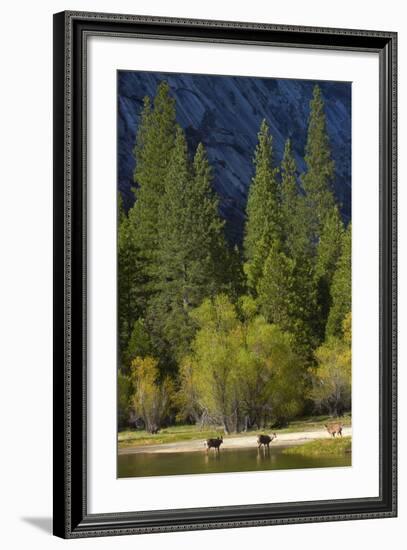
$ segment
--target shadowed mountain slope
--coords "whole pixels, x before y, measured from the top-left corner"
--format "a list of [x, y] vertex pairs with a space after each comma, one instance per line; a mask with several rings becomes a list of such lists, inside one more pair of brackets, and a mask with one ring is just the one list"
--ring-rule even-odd
[[[244, 214], [248, 190], [253, 172], [252, 160], [257, 140], [257, 134], [262, 118], [267, 119], [273, 139], [275, 163], [280, 163], [286, 138], [290, 137], [300, 173], [305, 169], [304, 157], [310, 102], [315, 81], [250, 77], [224, 76], [118, 71], [118, 186], [128, 209], [134, 201], [134, 195], [131, 190], [135, 163], [133, 151], [143, 98], [147, 95], [153, 97], [160, 81], [166, 80], [176, 101], [178, 123], [184, 128], [192, 155], [200, 141], [205, 145], [214, 173], [214, 186], [220, 197], [220, 210], [227, 222], [227, 231], [232, 241], [241, 242], [244, 220]], [[324, 99], [328, 130], [336, 171], [334, 189], [345, 221], [349, 221], [351, 214], [351, 84], [342, 82], [319, 82]]]

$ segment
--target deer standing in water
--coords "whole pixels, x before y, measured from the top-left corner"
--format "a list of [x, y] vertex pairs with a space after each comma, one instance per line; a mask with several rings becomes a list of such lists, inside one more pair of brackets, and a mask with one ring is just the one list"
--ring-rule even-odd
[[272, 436], [261, 434], [263, 435], [259, 435], [257, 439], [258, 447], [259, 449], [263, 444], [264, 448], [270, 449], [269, 448], [269, 446], [272, 441], [277, 437], [276, 433], [274, 433], [270, 435]]
[[210, 438], [206, 440], [205, 444], [207, 448], [207, 453], [212, 447], [216, 450], [215, 451], [219, 452], [220, 448], [220, 446], [223, 442], [223, 436], [216, 438]]
[[334, 423], [332, 424], [324, 425], [330, 435], [335, 438], [336, 434], [337, 435], [342, 437], [342, 434], [343, 424], [339, 423]]

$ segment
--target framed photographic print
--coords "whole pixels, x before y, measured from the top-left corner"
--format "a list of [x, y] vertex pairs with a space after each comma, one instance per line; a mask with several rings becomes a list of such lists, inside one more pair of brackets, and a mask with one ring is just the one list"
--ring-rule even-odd
[[65, 12], [54, 15], [54, 535], [66, 538], [338, 520], [393, 517], [397, 514], [396, 367], [396, 33], [76, 12]]

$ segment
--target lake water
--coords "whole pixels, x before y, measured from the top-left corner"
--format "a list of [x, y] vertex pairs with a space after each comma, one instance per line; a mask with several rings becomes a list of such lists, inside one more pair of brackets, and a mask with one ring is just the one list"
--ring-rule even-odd
[[338, 457], [320, 457], [316, 456], [306, 457], [299, 455], [287, 455], [282, 453], [283, 447], [275, 447], [268, 451], [253, 449], [224, 449], [217, 453], [212, 449], [209, 453], [205, 451], [164, 453], [146, 453], [124, 454], [118, 456], [118, 478], [163, 475], [197, 474], [252, 471], [333, 467], [342, 467], [351, 466], [351, 453]]

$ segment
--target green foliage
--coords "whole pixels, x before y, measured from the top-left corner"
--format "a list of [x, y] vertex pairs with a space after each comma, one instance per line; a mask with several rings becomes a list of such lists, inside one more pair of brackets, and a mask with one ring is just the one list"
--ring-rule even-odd
[[342, 337], [343, 331], [343, 323], [347, 314], [351, 311], [352, 280], [351, 279], [351, 223], [342, 236], [342, 253], [337, 263], [337, 267], [332, 279], [331, 294], [332, 304], [329, 313], [326, 329], [326, 333], [327, 337], [334, 336]]
[[276, 324], [267, 323], [261, 315], [247, 323], [244, 328], [245, 344], [239, 354], [239, 362], [242, 370], [243, 388], [242, 388], [245, 411], [250, 420], [250, 425], [265, 426], [267, 421], [274, 420], [287, 420], [299, 414], [302, 410], [306, 371], [302, 360], [295, 351], [295, 344], [291, 335], [284, 331]]
[[192, 167], [189, 163], [187, 145], [183, 131], [178, 128], [174, 147], [165, 182], [165, 190], [160, 204], [158, 228], [159, 240], [157, 250], [157, 294], [153, 302], [155, 318], [160, 324], [160, 329], [176, 357], [180, 357], [188, 351], [194, 328], [188, 313], [200, 304], [204, 298], [222, 290], [226, 284], [224, 267], [227, 255], [223, 231], [224, 222], [220, 218], [218, 212], [218, 200], [212, 190], [211, 184], [212, 176], [203, 145], [198, 146]]
[[[145, 97], [134, 153], [136, 164], [134, 175], [134, 180], [137, 186], [136, 194], [139, 204], [145, 201], [151, 208], [157, 212], [160, 196], [163, 189], [163, 183], [166, 175], [167, 167], [174, 144], [176, 125], [175, 100], [171, 97], [168, 83], [164, 81], [159, 84], [152, 106], [150, 98]], [[143, 208], [147, 205], [143, 204], [139, 211], [139, 215], [142, 220]]]
[[313, 281], [314, 275], [313, 245], [307, 233], [307, 210], [304, 197], [300, 192], [297, 183], [297, 168], [292, 149], [291, 141], [287, 139], [281, 169], [281, 240], [276, 239], [268, 246], [265, 260], [260, 257], [261, 273], [257, 284], [258, 304], [260, 309], [268, 321], [279, 323], [282, 329], [291, 333], [295, 338], [297, 348], [305, 357], [310, 358], [312, 354], [312, 349], [315, 343], [316, 293], [315, 285]]
[[131, 387], [131, 382], [129, 376], [124, 374], [120, 368], [118, 372], [118, 424], [119, 428], [126, 426], [129, 418], [130, 409]]
[[118, 198], [118, 237], [117, 241], [118, 265], [118, 317], [119, 347], [121, 351], [121, 363], [125, 371], [129, 366], [125, 352], [127, 348], [134, 323], [143, 310], [143, 300], [140, 290], [142, 288], [144, 281], [142, 274], [141, 261], [135, 241], [131, 224], [123, 208], [121, 196], [119, 193]]
[[252, 319], [258, 312], [258, 305], [257, 301], [252, 296], [248, 295], [242, 295], [238, 301], [237, 307], [240, 314], [240, 318], [244, 321], [248, 321]]
[[297, 181], [297, 168], [292, 149], [291, 140], [286, 141], [283, 159], [281, 165], [281, 204], [282, 226], [282, 238], [284, 251], [293, 259], [297, 262], [311, 261], [313, 254], [313, 244], [307, 231], [307, 219], [309, 213], [305, 197], [300, 191]]
[[313, 384], [310, 395], [317, 407], [322, 410], [326, 410], [332, 415], [336, 416], [344, 411], [350, 409], [351, 399], [351, 314], [349, 313], [345, 318], [343, 322], [343, 334], [342, 338], [330, 337], [316, 350], [315, 355], [317, 361], [317, 365], [312, 372], [312, 380]]
[[256, 293], [257, 282], [261, 275], [262, 267], [267, 256], [270, 245], [275, 240], [280, 240], [281, 230], [281, 220], [279, 190], [276, 177], [277, 169], [273, 167], [272, 139], [267, 122], [263, 119], [258, 136], [258, 143], [256, 147], [254, 159], [255, 173], [250, 186], [246, 211], [247, 218], [244, 239], [244, 249], [246, 261], [245, 270], [248, 286], [252, 292]]
[[318, 333], [321, 342], [324, 338], [328, 316], [331, 308], [332, 302], [331, 290], [333, 278], [337, 267], [338, 261], [341, 255], [344, 235], [344, 227], [337, 207], [335, 206], [326, 215], [317, 249], [315, 273], [315, 279], [317, 291], [317, 300], [319, 316]]
[[123, 430], [118, 433], [118, 444], [119, 448], [123, 448], [170, 443], [177, 443], [183, 441], [199, 440], [201, 443], [206, 439], [216, 436], [222, 428], [217, 426], [213, 426], [208, 428], [204, 428], [198, 425], [188, 424], [179, 425], [178, 423], [170, 426], [161, 428], [157, 434], [152, 434], [144, 430]]
[[224, 256], [218, 265], [219, 273], [223, 273], [223, 279], [227, 283], [222, 287], [228, 294], [233, 302], [233, 303], [237, 303], [240, 297], [247, 292], [247, 283], [244, 271], [244, 263], [242, 250], [236, 245], [232, 248], [226, 244]]
[[134, 154], [136, 161], [136, 166], [134, 174], [136, 202], [128, 215], [134, 231], [133, 235], [143, 261], [141, 267], [145, 277], [144, 290], [147, 294], [154, 291], [155, 266], [157, 262], [156, 253], [159, 239], [158, 234], [159, 207], [164, 190], [164, 186], [169, 163], [174, 145], [176, 130], [175, 100], [170, 96], [168, 84], [164, 81], [159, 84], [152, 106], [150, 98], [145, 98]]
[[235, 309], [226, 296], [220, 295], [211, 300], [207, 299], [192, 315], [199, 327], [192, 346], [195, 370], [194, 374], [197, 386], [198, 404], [203, 413], [211, 419], [213, 423], [223, 424], [225, 432], [237, 431], [240, 418], [239, 410], [240, 406], [239, 383], [238, 371], [235, 360], [239, 345], [239, 323]]
[[332, 280], [341, 251], [342, 239], [344, 228], [332, 189], [332, 183], [334, 175], [334, 164], [331, 155], [322, 95], [320, 88], [316, 85], [313, 92], [313, 97], [310, 103], [310, 112], [305, 157], [307, 169], [302, 178], [302, 183], [305, 194], [301, 207], [302, 213], [302, 225], [308, 243], [303, 259], [307, 265], [305, 269], [312, 274], [314, 290], [312, 308], [309, 312], [308, 319], [313, 335], [313, 344], [322, 342], [325, 335], [327, 321], [332, 303], [331, 288]]
[[290, 330], [291, 321], [297, 314], [294, 271], [294, 261], [290, 258], [282, 251], [278, 243], [273, 242], [264, 264], [262, 277], [259, 281], [257, 292], [260, 310], [269, 322], [276, 323], [280, 325], [284, 330]]
[[168, 376], [160, 381], [159, 378], [158, 361], [152, 357], [137, 357], [132, 361], [130, 379], [132, 383], [134, 390], [131, 401], [134, 409], [137, 416], [143, 419], [147, 431], [152, 432], [159, 429], [164, 418], [169, 413], [174, 394], [174, 387], [172, 382]]
[[136, 166], [134, 174], [136, 202], [126, 215], [119, 200], [118, 255], [118, 314], [120, 359], [125, 372], [129, 369], [135, 339], [129, 348], [130, 339], [137, 319], [143, 319], [146, 315], [148, 304], [155, 291], [156, 283], [157, 248], [158, 238], [158, 210], [164, 187], [164, 180], [170, 155], [174, 145], [176, 125], [175, 116], [175, 103], [169, 92], [169, 87], [165, 81], [159, 85], [153, 102], [146, 96], [141, 116], [134, 152], [136, 160]]
[[291, 258], [274, 242], [264, 265], [262, 276], [258, 285], [258, 307], [268, 322], [278, 324], [282, 330], [288, 332], [293, 336], [298, 352], [302, 353], [305, 358], [309, 358], [314, 341], [313, 321], [312, 317], [315, 311], [316, 297], [315, 290], [310, 273], [305, 270], [308, 266], [306, 260], [302, 263]]
[[310, 111], [307, 140], [305, 154], [305, 159], [307, 167], [307, 171], [302, 178], [303, 187], [306, 194], [306, 202], [308, 211], [307, 220], [309, 229], [309, 233], [311, 240], [317, 241], [321, 229], [325, 222], [326, 215], [330, 212], [335, 203], [334, 196], [332, 190], [332, 182], [334, 175], [334, 162], [331, 157], [331, 153], [326, 126], [326, 118], [324, 110], [324, 103], [320, 87], [316, 85], [313, 92], [313, 97], [310, 103]]
[[301, 445], [296, 445], [288, 447], [283, 450], [283, 454], [295, 455], [299, 454], [303, 456], [319, 456], [317, 457], [326, 456], [341, 456], [348, 453], [351, 453], [352, 447], [352, 439], [349, 437], [341, 437], [343, 438], [320, 439], [313, 441], [311, 441]]
[[219, 214], [219, 200], [212, 187], [212, 171], [203, 145], [199, 144], [191, 161], [184, 131], [176, 123], [175, 102], [165, 81], [158, 86], [154, 99], [145, 98], [134, 148], [136, 163], [134, 174], [136, 202], [126, 215], [119, 196], [118, 221], [118, 320], [120, 361], [119, 380], [119, 423], [127, 422], [130, 409], [152, 432], [166, 419], [224, 426], [225, 432], [235, 432], [294, 417], [303, 411], [306, 398], [313, 400], [317, 408], [330, 413], [350, 407], [351, 227], [345, 231], [331, 187], [334, 174], [321, 91], [316, 85], [311, 103], [305, 158], [307, 171], [299, 178], [291, 142], [287, 139], [281, 166], [281, 179], [273, 162], [272, 138], [266, 120], [261, 123], [254, 158], [254, 173], [248, 195], [243, 249], [229, 247], [225, 239], [225, 223]]
[[137, 356], [144, 357], [152, 353], [152, 345], [150, 335], [143, 319], [139, 318], [134, 324], [129, 341], [124, 357], [124, 365], [130, 365], [131, 363]]
[[184, 246], [187, 215], [184, 209], [189, 188], [191, 184], [192, 176], [188, 156], [187, 146], [183, 131], [177, 127], [176, 139], [165, 180], [165, 186], [159, 209], [158, 232], [156, 276], [157, 284], [157, 292], [150, 306], [150, 318], [153, 318], [157, 329], [164, 337], [167, 343], [175, 352], [182, 343], [189, 340], [191, 333], [188, 312], [190, 293], [188, 285], [187, 259]]
[[272, 418], [290, 417], [298, 413], [301, 409], [304, 388], [305, 370], [301, 361], [295, 353], [292, 338], [277, 326], [269, 324], [260, 316], [253, 316], [254, 312], [247, 299], [245, 303], [250, 318], [245, 321], [239, 320], [236, 309], [225, 295], [219, 295], [211, 300], [207, 300], [191, 314], [199, 326], [192, 345], [192, 354], [183, 368], [187, 368], [187, 383], [182, 383], [183, 393], [194, 398], [196, 409], [213, 422], [222, 424], [226, 433], [239, 431], [253, 425], [262, 427]]
[[297, 168], [292, 149], [291, 141], [289, 138], [285, 144], [284, 154], [281, 166], [281, 206], [282, 228], [282, 233], [285, 249], [292, 257], [296, 257], [298, 254], [303, 252], [306, 236], [304, 233], [304, 224], [302, 223], [301, 216], [302, 197], [299, 195], [297, 181]]
[[179, 412], [177, 416], [177, 420], [191, 420], [197, 424], [201, 419], [202, 410], [201, 410], [200, 405], [197, 380], [197, 367], [192, 357], [188, 355], [182, 358], [179, 368], [179, 389], [177, 393], [177, 404]]

